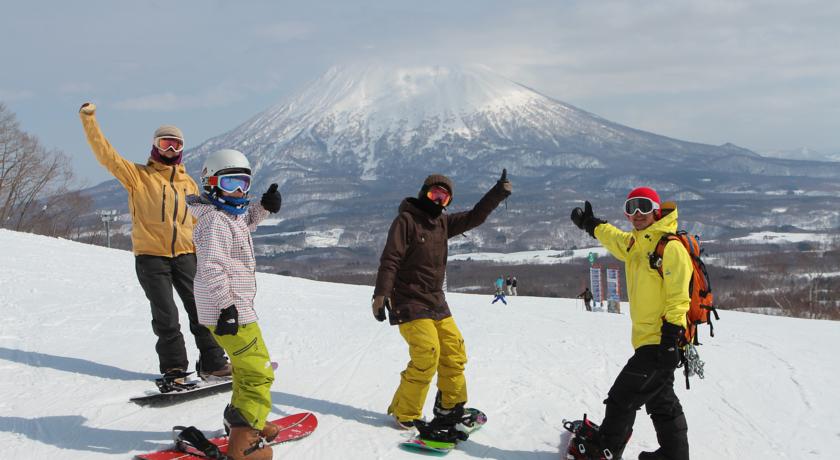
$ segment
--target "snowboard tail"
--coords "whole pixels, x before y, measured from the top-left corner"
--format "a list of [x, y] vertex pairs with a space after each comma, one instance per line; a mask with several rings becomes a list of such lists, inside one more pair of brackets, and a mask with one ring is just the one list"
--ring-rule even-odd
[[[221, 460], [225, 460], [228, 444], [228, 436], [218, 436], [206, 440], [217, 448], [213, 450], [204, 449], [206, 451], [219, 452], [217, 457], [209, 456], [200, 450], [176, 438], [176, 446], [163, 450], [144, 454], [136, 455], [134, 460], [205, 460], [215, 458]], [[271, 421], [280, 428], [277, 437], [267, 445], [272, 446], [306, 437], [316, 429], [318, 424], [316, 416], [311, 413], [305, 412], [292, 415]], [[179, 434], [190, 429], [188, 428], [172, 434]]]

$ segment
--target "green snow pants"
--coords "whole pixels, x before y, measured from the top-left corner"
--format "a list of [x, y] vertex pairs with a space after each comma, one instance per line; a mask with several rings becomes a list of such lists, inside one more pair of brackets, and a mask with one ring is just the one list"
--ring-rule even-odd
[[216, 335], [214, 326], [208, 327], [219, 344], [227, 352], [232, 366], [233, 384], [231, 403], [250, 424], [255, 429], [260, 430], [264, 427], [267, 417], [271, 410], [271, 399], [270, 390], [274, 380], [274, 372], [258, 323], [240, 324], [237, 335]]

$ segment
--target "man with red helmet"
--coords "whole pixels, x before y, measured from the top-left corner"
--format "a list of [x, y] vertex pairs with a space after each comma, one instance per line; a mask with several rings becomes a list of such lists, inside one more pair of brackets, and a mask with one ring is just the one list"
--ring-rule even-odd
[[627, 233], [594, 216], [590, 202], [586, 200], [584, 209], [575, 208], [570, 216], [574, 224], [599, 241], [615, 257], [625, 263], [632, 328], [632, 342], [635, 352], [619, 374], [608, 394], [605, 416], [599, 430], [587, 430], [597, 434], [586, 439], [576, 436], [570, 444], [569, 454], [578, 459], [619, 459], [631, 434], [637, 411], [644, 405], [653, 422], [660, 448], [654, 452], [641, 452], [639, 460], [689, 460], [686, 417], [674, 390], [674, 372], [681, 360], [679, 339], [683, 336], [690, 299], [688, 288], [693, 268], [688, 253], [679, 242], [672, 241], [666, 245], [662, 259], [662, 276], [651, 264], [649, 257], [664, 234], [676, 233], [678, 212], [674, 203], [661, 203], [656, 191], [647, 187], [639, 187], [630, 192], [624, 204], [624, 212], [633, 229]]

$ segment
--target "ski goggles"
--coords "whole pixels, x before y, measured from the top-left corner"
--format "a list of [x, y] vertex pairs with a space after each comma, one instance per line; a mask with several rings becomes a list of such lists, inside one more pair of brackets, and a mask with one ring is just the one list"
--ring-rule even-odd
[[227, 193], [233, 193], [240, 189], [244, 194], [249, 191], [251, 184], [251, 176], [247, 174], [238, 173], [234, 174], [207, 177], [206, 185], [216, 187]]
[[155, 139], [155, 146], [159, 151], [163, 152], [169, 150], [179, 153], [183, 150], [183, 140], [178, 138], [172, 137], [160, 137]]
[[625, 201], [624, 210], [625, 215], [632, 216], [638, 212], [639, 213], [645, 215], [649, 214], [656, 210], [660, 209], [659, 204], [648, 198], [644, 197], [634, 197]]
[[430, 187], [426, 193], [427, 198], [432, 201], [444, 207], [448, 206], [451, 200], [451, 195], [449, 191], [444, 187], [435, 185], [435, 186]]

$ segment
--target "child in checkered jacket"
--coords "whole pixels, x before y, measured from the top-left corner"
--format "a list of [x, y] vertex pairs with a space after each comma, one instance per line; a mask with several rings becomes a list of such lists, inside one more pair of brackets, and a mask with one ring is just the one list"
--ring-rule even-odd
[[245, 451], [249, 451], [248, 460], [271, 459], [271, 448], [261, 444], [261, 439], [270, 441], [277, 435], [278, 427], [266, 421], [271, 409], [270, 389], [274, 379], [273, 367], [258, 324], [254, 304], [256, 289], [255, 271], [256, 267], [251, 234], [268, 214], [278, 212], [281, 205], [281, 197], [276, 184], [272, 184], [259, 203], [251, 204], [247, 198], [251, 183], [251, 168], [247, 158], [240, 152], [226, 149], [211, 154], [205, 162], [201, 179], [204, 191], [200, 196], [189, 196], [187, 201], [190, 211], [197, 219], [193, 237], [196, 248], [198, 266], [194, 284], [199, 323], [207, 327], [217, 341], [229, 354], [233, 370], [233, 393], [231, 402], [224, 410], [224, 424], [230, 431], [228, 456], [235, 460], [245, 457]]

